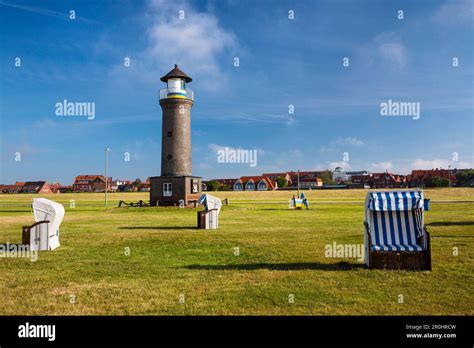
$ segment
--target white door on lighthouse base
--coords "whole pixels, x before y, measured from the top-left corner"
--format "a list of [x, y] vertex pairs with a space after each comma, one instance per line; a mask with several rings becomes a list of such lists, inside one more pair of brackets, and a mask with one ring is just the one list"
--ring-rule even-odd
[[171, 197], [172, 195], [172, 183], [163, 183], [163, 196], [166, 197]]

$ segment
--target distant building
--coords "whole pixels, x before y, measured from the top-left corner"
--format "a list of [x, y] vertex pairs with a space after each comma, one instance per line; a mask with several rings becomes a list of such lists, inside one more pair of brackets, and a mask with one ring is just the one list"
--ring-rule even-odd
[[55, 183], [53, 186], [49, 184], [45, 181], [32, 181], [28, 182], [17, 182], [13, 185], [0, 185], [0, 193], [16, 194], [19, 193], [37, 193], [46, 194], [59, 192], [59, 189], [57, 192], [56, 189], [57, 187]]
[[341, 167], [336, 167], [332, 174], [332, 180], [339, 183], [347, 181], [352, 181], [352, 177], [355, 176], [359, 177], [362, 176], [370, 176], [371, 173], [368, 171], [346, 171]]
[[138, 190], [138, 191], [143, 192], [149, 192], [150, 190], [150, 184], [149, 182], [145, 182], [141, 184]]
[[318, 178], [304, 178], [299, 180], [299, 187], [302, 189], [313, 189], [324, 186], [323, 185], [323, 182], [321, 178], [317, 177]]
[[133, 190], [133, 184], [130, 182], [128, 182], [119, 186], [118, 187], [118, 191], [121, 192], [132, 192]]
[[[74, 192], [105, 192], [105, 177], [102, 175], [78, 175], [75, 179], [73, 186], [74, 188]], [[111, 182], [112, 182], [111, 178], [108, 178], [108, 190], [112, 189], [111, 188]]]
[[331, 173], [328, 171], [306, 171], [294, 172], [292, 171], [288, 173], [290, 175], [289, 186], [293, 186], [296, 187], [297, 185], [298, 177], [299, 175], [300, 184], [302, 180], [309, 180], [319, 178], [324, 174]]
[[264, 191], [273, 190], [277, 189], [277, 183], [271, 180], [265, 176], [243, 176], [235, 182], [233, 187], [235, 191]]
[[372, 188], [400, 188], [406, 186], [405, 180], [404, 176], [387, 172], [382, 173], [373, 173], [372, 176], [371, 181], [369, 181], [369, 186]]
[[346, 173], [345, 172], [342, 168], [343, 167], [336, 167], [333, 172], [332, 177], [333, 181], [340, 182], [347, 181]]
[[388, 172], [384, 172], [380, 173], [375, 173], [363, 174], [351, 175], [351, 183], [350, 187], [355, 188], [359, 187], [361, 188], [365, 187], [374, 188], [399, 188], [407, 186], [407, 177], [401, 175]]
[[20, 193], [23, 186], [24, 185], [1, 185], [1, 191], [2, 193], [11, 194], [15, 194]]
[[67, 186], [61, 186], [59, 190], [61, 194], [62, 193], [74, 192], [74, 188], [73, 185], [69, 185]]
[[373, 175], [371, 174], [367, 174], [369, 175], [352, 175], [351, 177], [351, 181], [353, 185], [358, 185], [361, 187], [369, 186], [373, 184]]
[[113, 191], [118, 191], [120, 186], [129, 183], [129, 181], [123, 180], [111, 180], [110, 185], [110, 190]]
[[45, 194], [54, 193], [49, 184], [45, 181], [33, 181], [29, 182], [25, 182], [25, 183], [21, 189], [21, 193], [38, 193]]
[[278, 173], [265, 173], [261, 175], [267, 177], [274, 182], [277, 182], [278, 178], [281, 178], [279, 177], [286, 179], [288, 187], [289, 186], [291, 186], [292, 180], [291, 173], [287, 172], [282, 172]]
[[62, 185], [60, 183], [56, 182], [56, 183], [49, 184], [50, 187], [53, 193], [61, 193], [61, 191]]
[[435, 177], [440, 177], [449, 180], [454, 187], [456, 184], [456, 175], [455, 177], [456, 170], [438, 169], [437, 167], [436, 169], [426, 170], [412, 170], [410, 177], [409, 175], [409, 180], [408, 185], [411, 187], [422, 187], [426, 185], [428, 181], [429, 181]]

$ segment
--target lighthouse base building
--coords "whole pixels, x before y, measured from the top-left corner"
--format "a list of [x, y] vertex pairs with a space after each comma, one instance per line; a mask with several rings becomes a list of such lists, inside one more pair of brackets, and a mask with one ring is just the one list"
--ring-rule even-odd
[[159, 176], [159, 177], [150, 177], [150, 204], [153, 206], [187, 205], [191, 201], [197, 200], [201, 193], [201, 177], [193, 176]]
[[191, 111], [194, 101], [194, 94], [192, 90], [186, 88], [186, 84], [193, 80], [183, 72], [175, 65], [174, 69], [160, 79], [167, 84], [167, 88], [160, 90], [160, 105], [162, 109], [162, 144], [161, 167], [161, 176], [150, 177], [150, 202], [151, 206], [162, 205], [186, 205], [191, 201], [198, 200], [201, 190], [201, 177], [193, 176], [192, 171], [191, 122]]

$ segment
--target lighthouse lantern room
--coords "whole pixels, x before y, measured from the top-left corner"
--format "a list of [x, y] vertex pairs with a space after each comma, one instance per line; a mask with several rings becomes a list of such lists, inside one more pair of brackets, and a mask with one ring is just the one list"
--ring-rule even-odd
[[176, 63], [174, 69], [160, 79], [162, 81], [167, 83], [167, 88], [160, 90], [160, 99], [187, 99], [194, 100], [194, 94], [192, 90], [186, 88], [186, 83], [192, 82], [191, 78], [177, 67]]

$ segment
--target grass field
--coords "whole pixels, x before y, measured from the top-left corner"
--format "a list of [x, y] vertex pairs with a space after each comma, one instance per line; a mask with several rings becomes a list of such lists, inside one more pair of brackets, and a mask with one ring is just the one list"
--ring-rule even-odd
[[[230, 198], [230, 205], [222, 208], [219, 230], [196, 230], [196, 209], [163, 208], [116, 208], [119, 200], [148, 200], [148, 193], [117, 193], [109, 195], [109, 209], [103, 208], [103, 194], [64, 194], [47, 196], [64, 204], [66, 211], [60, 234], [61, 247], [51, 252], [40, 252], [36, 263], [24, 258], [0, 258], [0, 314], [109, 315], [371, 315], [474, 314], [473, 268], [474, 264], [474, 191], [467, 189], [425, 190], [425, 197], [431, 198], [431, 211], [426, 212], [425, 221], [432, 236], [432, 272], [369, 270], [355, 259], [326, 258], [324, 253], [326, 244], [363, 244], [363, 204], [366, 190], [318, 191], [306, 192], [311, 204], [309, 211], [294, 211], [287, 208], [292, 192], [219, 192], [217, 196]], [[0, 243], [21, 243], [21, 226], [34, 222], [29, 205], [34, 195], [0, 195]], [[459, 255], [453, 256], [453, 247], [458, 247]], [[75, 200], [75, 208], [70, 208], [70, 199]], [[130, 255], [125, 255], [129, 247]]]

